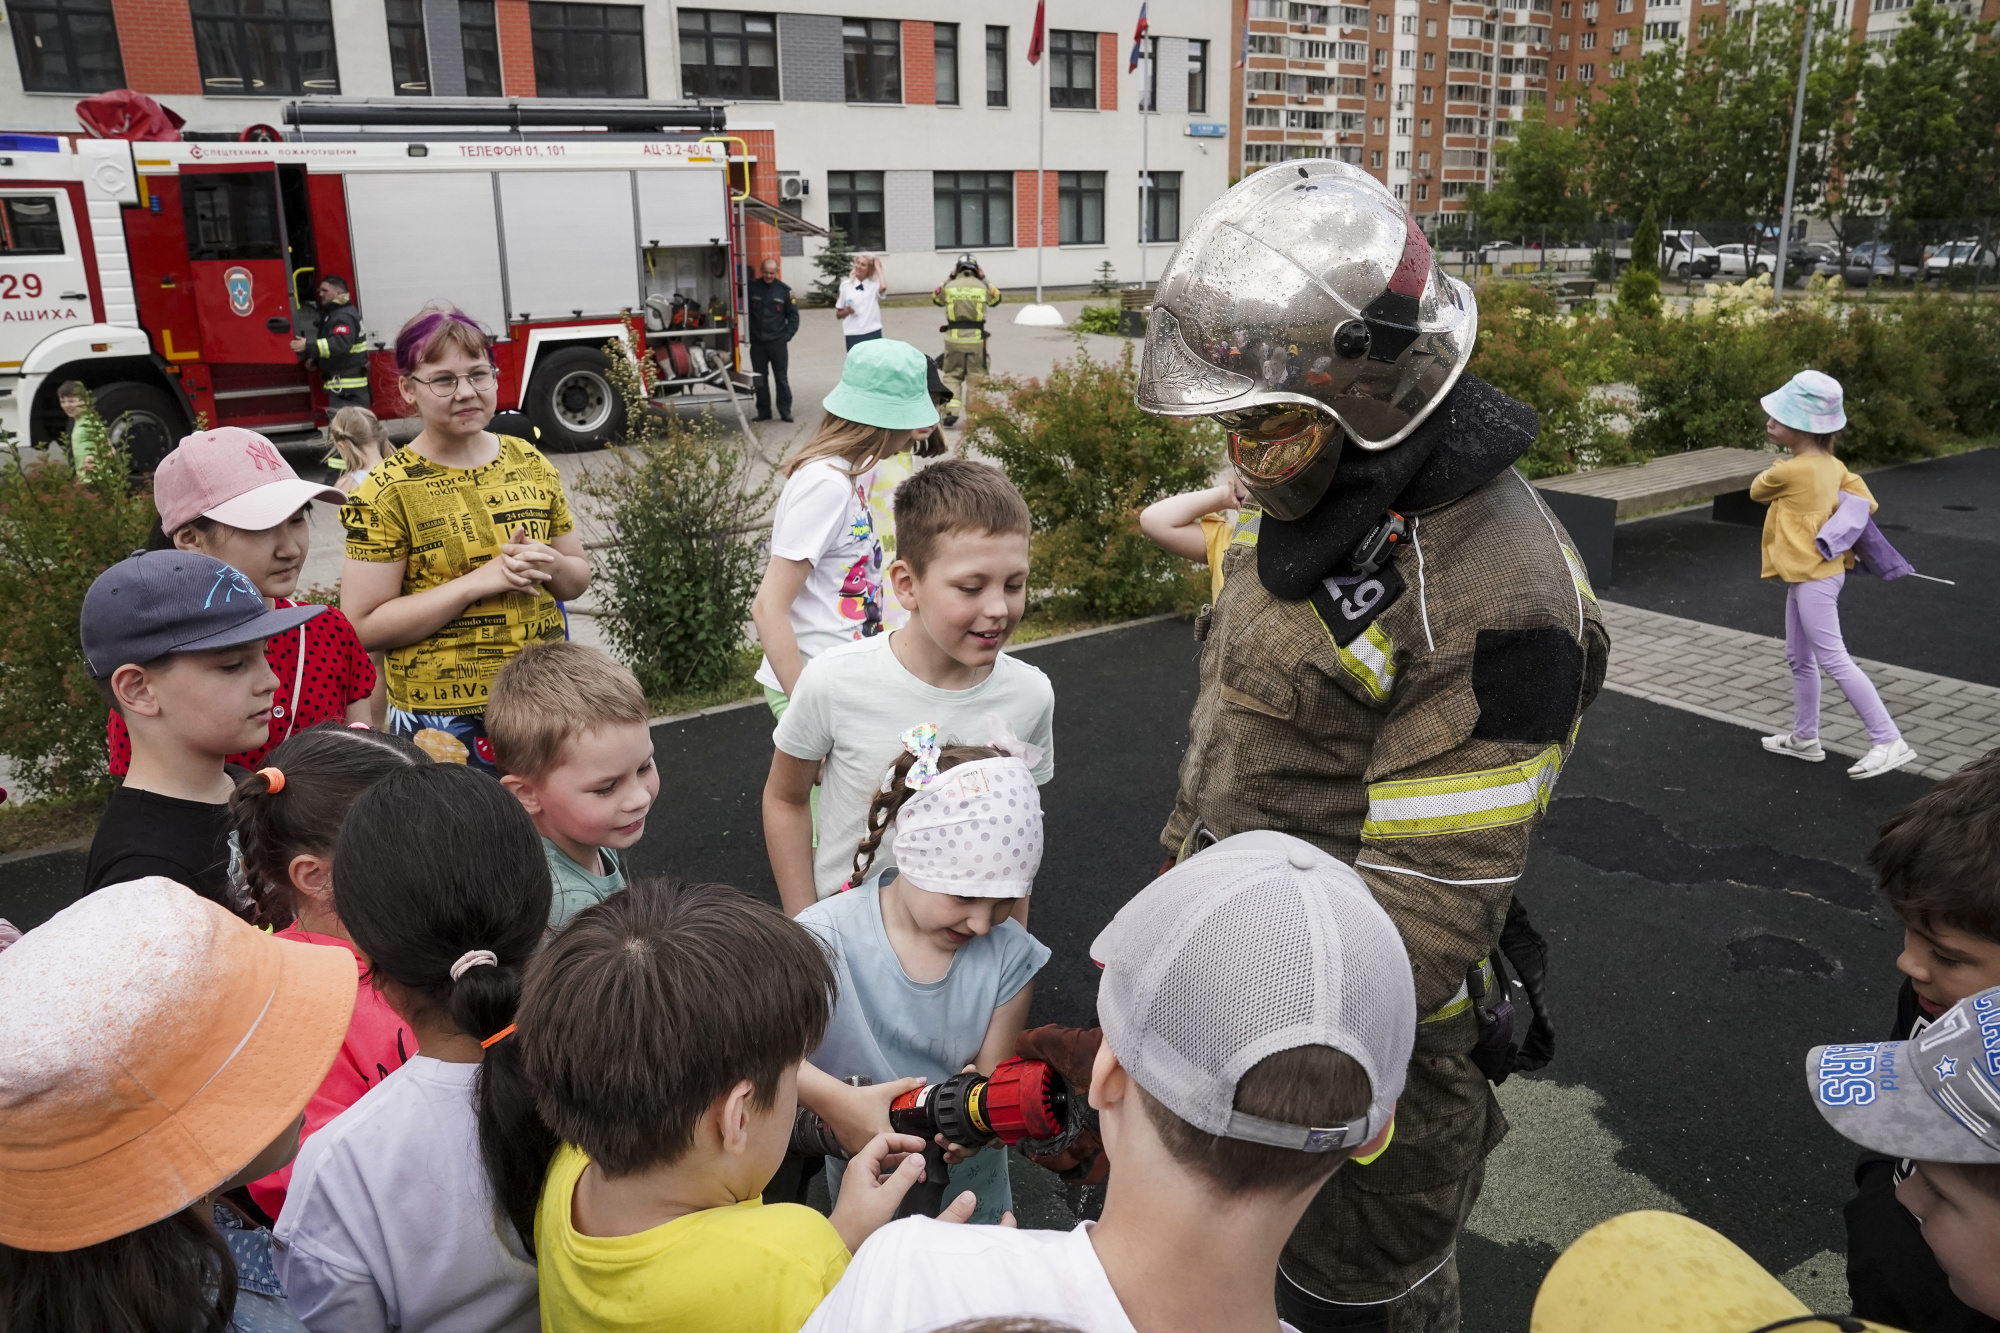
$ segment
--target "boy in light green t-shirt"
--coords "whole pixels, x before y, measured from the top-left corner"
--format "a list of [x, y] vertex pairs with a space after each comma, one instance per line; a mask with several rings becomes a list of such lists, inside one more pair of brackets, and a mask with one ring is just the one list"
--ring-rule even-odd
[[566, 640], [527, 645], [494, 677], [485, 716], [487, 735], [502, 782], [523, 805], [541, 835], [554, 887], [549, 926], [561, 927], [577, 912], [626, 886], [625, 874], [618, 853], [639, 842], [659, 786], [644, 694], [632, 673], [599, 650]]
[[[881, 1133], [858, 1147], [830, 1220], [797, 1203], [763, 1204], [761, 1194], [784, 1159], [793, 1126], [799, 1068], [828, 1025], [835, 980], [828, 957], [805, 928], [732, 888], [652, 881], [615, 894], [579, 914], [546, 948], [525, 987], [514, 1037], [541, 1116], [560, 1143], [545, 1180], [535, 1229], [542, 1327], [576, 1333], [662, 1328], [721, 1333], [795, 1333], [846, 1270], [852, 1250], [886, 1222], [922, 1173], [921, 1138]], [[881, 1174], [890, 1152], [909, 1154], [893, 1173]]]

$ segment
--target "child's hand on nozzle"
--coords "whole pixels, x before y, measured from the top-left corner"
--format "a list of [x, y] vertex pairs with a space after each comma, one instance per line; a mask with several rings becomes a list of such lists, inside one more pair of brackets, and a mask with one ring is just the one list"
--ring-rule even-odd
[[[892, 1132], [888, 1114], [890, 1104], [903, 1093], [926, 1086], [926, 1079], [911, 1077], [876, 1085], [851, 1086], [842, 1083], [830, 1095], [829, 1104], [809, 1106], [826, 1123], [846, 1151], [855, 1158], [875, 1136]], [[921, 1140], [917, 1138], [917, 1154], [922, 1156]]]
[[[925, 1178], [922, 1138], [912, 1135], [884, 1133], [875, 1135], [852, 1157], [842, 1177], [839, 1195], [829, 1220], [851, 1252], [858, 1250], [864, 1240], [893, 1218], [909, 1189]], [[900, 1160], [885, 1174], [889, 1156], [900, 1154]]]

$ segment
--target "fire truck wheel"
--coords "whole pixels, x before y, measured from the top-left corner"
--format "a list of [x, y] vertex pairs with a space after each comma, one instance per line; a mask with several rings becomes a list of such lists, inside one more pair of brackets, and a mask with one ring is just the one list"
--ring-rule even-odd
[[191, 428], [178, 404], [166, 393], [154, 386], [130, 381], [105, 384], [94, 392], [95, 405], [107, 426], [111, 444], [126, 448], [135, 475], [150, 474]]
[[524, 407], [541, 432], [541, 449], [569, 452], [596, 447], [624, 432], [624, 406], [607, 373], [609, 364], [603, 352], [591, 347], [565, 347], [551, 353], [535, 368]]

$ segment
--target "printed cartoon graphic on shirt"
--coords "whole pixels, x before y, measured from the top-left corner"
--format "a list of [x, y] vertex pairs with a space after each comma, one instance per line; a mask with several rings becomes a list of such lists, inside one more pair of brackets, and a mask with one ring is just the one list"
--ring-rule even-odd
[[866, 543], [860, 554], [849, 566], [840, 589], [840, 610], [843, 617], [859, 623], [852, 636], [857, 639], [872, 637], [884, 630], [882, 572], [884, 556], [882, 543], [876, 538], [874, 514], [870, 506], [866, 479], [857, 483], [855, 494], [860, 508], [850, 522], [848, 532], [850, 540]]
[[[912, 452], [906, 451], [887, 457], [858, 479], [873, 522], [873, 529], [882, 553], [881, 567], [885, 570], [896, 558], [896, 540], [893, 511], [893, 496], [896, 488], [914, 472], [915, 457]], [[901, 628], [909, 621], [909, 613], [896, 598], [892, 585], [884, 577], [879, 588], [881, 630], [888, 632]]]

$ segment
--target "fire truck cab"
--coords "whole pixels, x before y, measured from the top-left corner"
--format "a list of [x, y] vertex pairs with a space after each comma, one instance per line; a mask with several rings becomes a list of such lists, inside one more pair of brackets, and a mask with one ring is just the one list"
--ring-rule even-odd
[[742, 323], [736, 268], [742, 213], [732, 211], [727, 149], [690, 131], [680, 138], [572, 134], [540, 140], [487, 134], [435, 139], [367, 134], [258, 142], [203, 140], [163, 143], [0, 135], [0, 426], [37, 445], [60, 437], [65, 426], [55, 391], [69, 379], [84, 382], [138, 471], [148, 471], [195, 423], [241, 425], [278, 438], [315, 434], [325, 418], [326, 394], [290, 342], [316, 336], [314, 290], [325, 274], [346, 277], [361, 312], [376, 414], [387, 419], [416, 414], [399, 392], [390, 344], [402, 322], [431, 302], [453, 303], [495, 332], [500, 407], [523, 409], [540, 429], [544, 447], [581, 448], [621, 429], [624, 406], [606, 376], [605, 343], [620, 338], [645, 346], [647, 309], [705, 310], [713, 363], [736, 368]]

